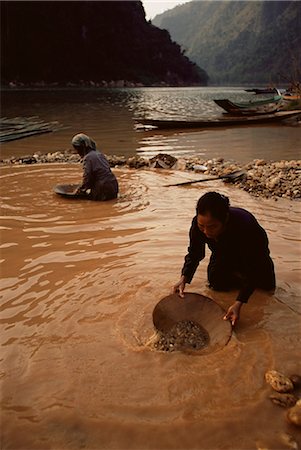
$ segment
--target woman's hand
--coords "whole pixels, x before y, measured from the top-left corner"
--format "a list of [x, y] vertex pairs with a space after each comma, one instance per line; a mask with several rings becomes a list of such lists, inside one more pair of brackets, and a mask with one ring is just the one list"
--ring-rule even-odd
[[227, 312], [225, 316], [222, 318], [225, 320], [230, 320], [230, 321], [233, 327], [238, 320], [239, 320], [240, 314], [240, 310], [242, 306], [243, 303], [238, 301], [237, 301], [229, 307]]
[[75, 196], [82, 197], [84, 197], [86, 194], [86, 190], [84, 189], [80, 186], [80, 188], [79, 186], [75, 192]]
[[184, 291], [186, 283], [186, 280], [184, 275], [182, 275], [179, 281], [176, 285], [174, 285], [173, 289], [173, 293], [178, 293], [181, 298], [184, 298]]

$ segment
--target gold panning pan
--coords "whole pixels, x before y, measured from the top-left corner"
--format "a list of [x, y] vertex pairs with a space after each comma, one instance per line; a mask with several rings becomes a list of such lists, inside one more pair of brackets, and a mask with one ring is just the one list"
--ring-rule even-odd
[[64, 185], [56, 185], [53, 190], [54, 190], [55, 193], [64, 197], [73, 198], [78, 198], [80, 197], [76, 195], [77, 190], [80, 186], [80, 184], [66, 184]]
[[222, 320], [226, 312], [216, 302], [209, 298], [199, 294], [193, 293], [185, 293], [184, 298], [180, 298], [178, 294], [172, 294], [162, 299], [155, 307], [153, 313], [153, 324], [160, 333], [167, 333], [178, 323], [185, 321], [190, 321], [197, 324], [208, 333], [209, 339], [206, 347], [195, 352], [200, 353], [209, 353], [225, 346], [230, 340], [232, 332], [232, 327], [229, 321]]

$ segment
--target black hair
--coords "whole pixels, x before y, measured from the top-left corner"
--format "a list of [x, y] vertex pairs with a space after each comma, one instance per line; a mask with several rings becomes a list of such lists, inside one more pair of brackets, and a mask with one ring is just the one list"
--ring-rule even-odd
[[204, 215], [209, 212], [213, 217], [223, 223], [226, 221], [229, 211], [230, 203], [229, 198], [223, 195], [216, 192], [208, 192], [201, 197], [197, 202], [196, 211], [197, 214]]

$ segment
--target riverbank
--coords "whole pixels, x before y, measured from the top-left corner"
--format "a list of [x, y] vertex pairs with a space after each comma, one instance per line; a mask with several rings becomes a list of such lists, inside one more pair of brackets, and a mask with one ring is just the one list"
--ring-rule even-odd
[[[147, 168], [148, 167], [152, 168], [177, 170], [191, 172], [197, 172], [205, 176], [219, 176], [231, 173], [237, 170], [244, 170], [246, 175], [230, 181], [236, 186], [250, 193], [252, 196], [277, 199], [278, 198], [287, 198], [293, 200], [301, 200], [301, 160], [284, 160], [271, 162], [261, 159], [257, 159], [244, 164], [233, 161], [228, 161], [221, 158], [215, 158], [208, 160], [196, 157], [188, 157], [178, 159], [170, 155], [161, 153], [150, 159], [138, 156], [130, 157], [111, 155], [106, 155], [111, 167], [125, 167], [133, 169]], [[80, 162], [80, 157], [69, 150], [43, 154], [38, 152], [32, 155], [20, 157], [13, 157], [0, 160], [0, 165], [36, 164], [59, 163], [72, 163], [76, 164]], [[230, 182], [228, 179], [224, 182]]]
[[[93, 88], [91, 89], [100, 88], [130, 88], [153, 87], [175, 87], [174, 85], [171, 85], [163, 81], [154, 83], [145, 84], [141, 82], [136, 82], [128, 80], [121, 79], [119, 80], [103, 80], [99, 82], [90, 80], [77, 83], [73, 82], [67, 82], [63, 83], [57, 82], [48, 83], [44, 81], [30, 82], [32, 83], [21, 82], [14, 80], [5, 83], [4, 82], [0, 89], [80, 89], [87, 88], [85, 89]], [[189, 84], [188, 86], [203, 86], [202, 84]], [[188, 85], [182, 84], [176, 85], [176, 87], [183, 87]]]

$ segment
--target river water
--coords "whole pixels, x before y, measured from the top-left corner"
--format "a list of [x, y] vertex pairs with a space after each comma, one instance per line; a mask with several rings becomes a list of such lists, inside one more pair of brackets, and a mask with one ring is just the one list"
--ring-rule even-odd
[[205, 88], [164, 88], [63, 90], [7, 90], [2, 92], [1, 104], [2, 108], [1, 116], [12, 117], [20, 116], [25, 117], [37, 116], [46, 122], [58, 121], [62, 128], [58, 131], [50, 134], [37, 136], [23, 140], [8, 142], [1, 146], [2, 158], [32, 154], [38, 151], [45, 152], [69, 149], [71, 137], [76, 133], [83, 132], [93, 137], [104, 153], [129, 156], [139, 154], [148, 158], [160, 152], [168, 153], [177, 157], [195, 155], [208, 159], [219, 157], [236, 160], [240, 162], [248, 162], [256, 158], [271, 160], [294, 159], [300, 156], [301, 140], [301, 126], [264, 125], [194, 131], [169, 131], [139, 132], [135, 131], [135, 121], [138, 117], [193, 119], [222, 116], [223, 110], [213, 102], [214, 98], [229, 98], [235, 101], [246, 101], [252, 98], [252, 94], [247, 93], [241, 88]]
[[[115, 169], [121, 187], [118, 200], [102, 203], [63, 199], [52, 192], [53, 186], [62, 182], [75, 183], [81, 179], [81, 167], [68, 164], [48, 164], [44, 165], [3, 167], [0, 171], [2, 212], [1, 231], [1, 375], [2, 449], [43, 450], [88, 449], [187, 450], [224, 449], [289, 448], [283, 443], [286, 432], [301, 444], [301, 432], [286, 422], [284, 409], [271, 403], [268, 397], [272, 392], [263, 379], [265, 371], [274, 368], [287, 374], [301, 373], [300, 354], [301, 307], [300, 279], [301, 203], [287, 200], [254, 199], [247, 193], [218, 181], [183, 187], [163, 187], [184, 178], [184, 173], [175, 171]], [[179, 352], [167, 353], [155, 351], [148, 344], [153, 334], [152, 311], [160, 299], [167, 295], [178, 280], [188, 242], [188, 231], [197, 199], [208, 190], [217, 190], [229, 196], [233, 205], [242, 206], [254, 213], [269, 235], [271, 254], [276, 267], [277, 289], [273, 296], [257, 290], [243, 309], [241, 318], [228, 345], [213, 353], [193, 356]], [[222, 308], [227, 309], [237, 292], [223, 293], [212, 292], [206, 285], [207, 255], [187, 291], [201, 293], [215, 300]], [[39, 139], [45, 149], [60, 133], [23, 140], [24, 147]]]

